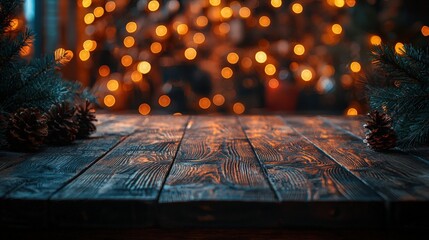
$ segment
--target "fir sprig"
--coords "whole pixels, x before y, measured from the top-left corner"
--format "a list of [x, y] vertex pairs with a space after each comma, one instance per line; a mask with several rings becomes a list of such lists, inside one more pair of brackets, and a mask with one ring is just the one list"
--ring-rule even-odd
[[374, 71], [368, 76], [367, 87], [370, 107], [386, 113], [392, 117], [393, 121], [393, 127], [398, 137], [398, 147], [405, 148], [415, 147], [429, 142], [429, 56], [427, 50], [417, 49], [410, 45], [405, 45], [402, 51], [396, 52], [394, 48], [386, 45], [379, 45], [372, 53], [374, 67]]

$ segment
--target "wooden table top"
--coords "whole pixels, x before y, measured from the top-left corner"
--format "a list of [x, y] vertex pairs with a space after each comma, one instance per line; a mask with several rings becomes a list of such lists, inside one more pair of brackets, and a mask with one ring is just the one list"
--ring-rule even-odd
[[0, 152], [0, 224], [26, 226], [125, 226], [150, 227], [195, 226], [250, 227], [256, 226], [269, 227], [366, 227], [429, 226], [429, 148], [405, 152], [395, 150], [383, 153], [372, 151], [361, 142], [364, 134], [362, 117], [353, 118], [312, 116], [308, 117], [290, 116], [171, 116], [99, 115], [98, 132], [88, 140], [81, 140], [70, 146], [49, 147], [38, 153], [24, 153]]

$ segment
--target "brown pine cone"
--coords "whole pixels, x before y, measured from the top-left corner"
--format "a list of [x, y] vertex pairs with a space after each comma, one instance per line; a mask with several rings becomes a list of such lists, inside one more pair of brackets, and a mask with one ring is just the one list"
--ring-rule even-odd
[[56, 104], [52, 106], [47, 115], [48, 119], [49, 134], [47, 139], [50, 144], [59, 145], [64, 145], [72, 143], [76, 138], [78, 132], [79, 126], [75, 118], [76, 111], [74, 107], [71, 107], [69, 103], [65, 102], [61, 104]]
[[21, 108], [12, 114], [11, 114], [9, 119], [7, 136], [8, 142], [11, 149], [21, 151], [35, 151], [39, 149], [43, 144], [48, 134], [47, 117], [41, 111], [36, 108]]
[[395, 131], [392, 128], [392, 120], [390, 116], [385, 113], [380, 113], [376, 110], [371, 111], [373, 112], [368, 113], [369, 118], [370, 118], [364, 126], [367, 130], [366, 137], [364, 141], [367, 145], [369, 147], [373, 149], [378, 151], [390, 149], [395, 147], [397, 139]]
[[85, 103], [81, 104], [76, 107], [76, 121], [78, 122], [79, 128], [77, 135], [78, 138], [86, 138], [90, 135], [96, 131], [96, 127], [93, 122], [97, 121], [95, 114], [95, 110], [92, 106], [90, 102], [86, 99]]

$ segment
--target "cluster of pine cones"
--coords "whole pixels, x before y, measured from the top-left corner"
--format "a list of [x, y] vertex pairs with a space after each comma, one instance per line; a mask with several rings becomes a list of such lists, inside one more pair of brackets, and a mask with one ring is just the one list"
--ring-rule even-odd
[[36, 108], [21, 108], [13, 113], [6, 116], [0, 116], [0, 130], [4, 131], [6, 138], [0, 145], [8, 145], [11, 149], [19, 151], [36, 151], [46, 143], [54, 145], [64, 145], [72, 143], [76, 139], [86, 138], [96, 130], [94, 123], [96, 121], [95, 110], [91, 105], [89, 101], [86, 101], [82, 104], [73, 106], [67, 103], [55, 104], [51, 108], [46, 114]]

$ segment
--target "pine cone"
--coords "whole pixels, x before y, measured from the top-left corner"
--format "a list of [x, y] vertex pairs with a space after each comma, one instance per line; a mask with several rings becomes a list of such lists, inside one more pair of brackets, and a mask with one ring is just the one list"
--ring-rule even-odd
[[39, 149], [44, 142], [48, 134], [47, 118], [41, 111], [36, 108], [21, 108], [11, 115], [9, 119], [7, 137], [11, 149], [22, 151], [35, 151]]
[[69, 144], [75, 140], [78, 132], [79, 126], [77, 122], [75, 117], [76, 109], [66, 102], [61, 104], [56, 104], [52, 106], [48, 113], [48, 122], [47, 122], [49, 129], [48, 142], [52, 144], [59, 145], [64, 145]]
[[79, 127], [79, 129], [77, 135], [78, 138], [86, 138], [94, 132], [96, 131], [96, 127], [93, 122], [97, 121], [95, 114], [95, 110], [91, 105], [91, 104], [87, 99], [84, 103], [77, 106], [76, 115], [76, 119], [78, 123]]
[[373, 112], [368, 113], [370, 120], [363, 126], [368, 129], [364, 143], [366, 143], [368, 147], [378, 151], [385, 150], [395, 147], [397, 139], [395, 131], [392, 128], [392, 118], [385, 113], [380, 113], [376, 110], [371, 111]]

